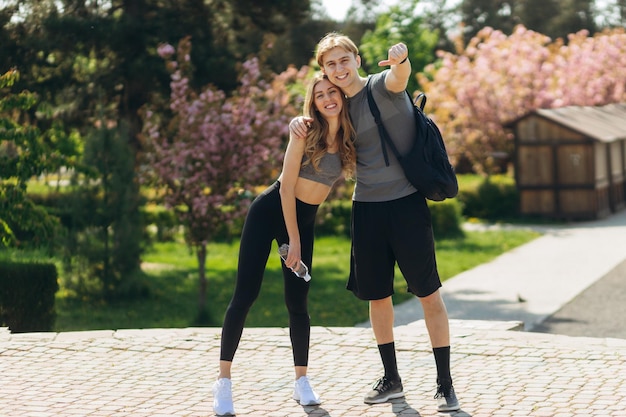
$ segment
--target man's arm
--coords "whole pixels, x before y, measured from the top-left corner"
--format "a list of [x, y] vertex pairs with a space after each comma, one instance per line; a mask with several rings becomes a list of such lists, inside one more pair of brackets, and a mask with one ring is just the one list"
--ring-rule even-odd
[[410, 62], [408, 59], [408, 48], [402, 43], [398, 43], [389, 48], [388, 53], [388, 59], [379, 62], [378, 66], [391, 66], [391, 68], [385, 79], [385, 85], [387, 89], [392, 92], [397, 93], [404, 91], [408, 84], [409, 77], [411, 74], [411, 67]]

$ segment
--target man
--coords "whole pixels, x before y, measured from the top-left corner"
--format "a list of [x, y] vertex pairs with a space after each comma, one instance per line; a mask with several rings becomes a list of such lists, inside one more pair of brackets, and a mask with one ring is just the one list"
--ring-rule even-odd
[[[347, 37], [338, 33], [330, 33], [320, 40], [316, 49], [316, 59], [322, 71], [348, 98], [350, 113], [356, 132], [357, 168], [356, 183], [353, 197], [351, 270], [347, 287], [359, 298], [369, 301], [371, 323], [384, 368], [384, 374], [365, 397], [365, 403], [375, 404], [404, 396], [402, 382], [397, 368], [393, 329], [394, 311], [392, 302], [394, 267], [397, 262], [411, 292], [420, 298], [437, 368], [437, 390], [435, 395], [439, 411], [454, 411], [460, 408], [452, 383], [450, 368], [450, 338], [447, 312], [439, 290], [441, 284], [437, 270], [430, 213], [425, 199], [407, 180], [396, 158], [388, 151], [388, 165], [383, 155], [382, 141], [368, 104], [366, 86], [368, 82], [386, 128], [401, 154], [409, 150], [416, 132], [411, 100], [405, 92], [411, 71], [407, 46], [401, 43], [391, 46], [388, 51], [388, 59], [379, 62], [379, 66], [391, 66], [381, 73], [361, 78], [358, 73], [361, 61], [356, 45]], [[297, 117], [290, 124], [291, 133], [299, 137], [305, 137], [308, 118]]]

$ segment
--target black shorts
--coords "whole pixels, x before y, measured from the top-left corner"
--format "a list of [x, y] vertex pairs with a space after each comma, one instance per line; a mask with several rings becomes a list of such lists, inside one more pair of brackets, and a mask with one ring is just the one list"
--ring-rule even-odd
[[352, 243], [350, 276], [347, 286], [358, 298], [366, 300], [376, 300], [385, 298], [393, 294], [394, 269], [396, 261], [408, 285], [408, 290], [419, 297], [426, 297], [442, 286], [437, 269], [430, 212], [425, 199], [419, 192], [406, 197], [386, 202], [353, 202], [352, 215]]

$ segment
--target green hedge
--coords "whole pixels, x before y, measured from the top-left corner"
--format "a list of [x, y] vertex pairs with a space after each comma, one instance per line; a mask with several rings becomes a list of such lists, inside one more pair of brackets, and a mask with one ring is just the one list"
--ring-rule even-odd
[[56, 314], [54, 305], [55, 301], [55, 294], [59, 288], [57, 280], [57, 272], [55, 264], [45, 263], [27, 263], [2, 261], [0, 265], [0, 324], [9, 328], [12, 333], [47, 331], [53, 331]]
[[342, 199], [334, 199], [326, 201], [319, 207], [316, 219], [316, 227], [315, 231], [316, 235], [323, 236], [334, 235], [350, 237], [351, 217], [352, 201], [349, 199], [340, 198]]
[[[350, 238], [350, 230], [352, 201], [348, 199], [336, 199], [324, 203], [318, 210], [316, 229], [316, 235], [322, 236], [327, 235], [342, 235]], [[450, 199], [442, 202], [428, 202], [429, 207], [431, 212], [433, 231], [436, 237], [457, 237], [463, 235], [462, 228], [463, 217], [462, 214], [462, 204], [456, 199]]]
[[[464, 219], [475, 218], [491, 221], [510, 220], [519, 217], [519, 197], [514, 178], [510, 175], [503, 174], [484, 178], [474, 175], [459, 176], [460, 188], [458, 197], [440, 202], [428, 202], [432, 217], [433, 230], [436, 237], [457, 237], [463, 235], [462, 226]], [[352, 202], [348, 194], [323, 203], [318, 212], [316, 230], [317, 235], [341, 235], [350, 236], [350, 222]]]
[[462, 204], [463, 210], [463, 216], [466, 218], [474, 218], [492, 221], [513, 219], [519, 216], [519, 194], [517, 190], [514, 178], [508, 175], [495, 175], [485, 178], [463, 183], [460, 186], [459, 194], [457, 198]]
[[148, 228], [153, 228], [154, 232], [149, 234], [150, 238], [158, 242], [174, 241], [179, 229], [179, 225], [177, 217], [173, 210], [169, 210], [162, 206], [154, 205], [149, 205], [142, 208], [143, 223]]
[[[460, 188], [458, 197], [441, 203], [429, 203], [433, 219], [433, 228], [437, 236], [453, 236], [462, 234], [461, 229], [462, 219], [476, 218], [493, 221], [514, 219], [518, 216], [519, 198], [514, 179], [511, 175], [502, 174], [483, 178], [477, 175], [459, 175]], [[318, 211], [316, 231], [317, 235], [339, 235], [350, 236], [351, 196], [353, 191], [349, 186], [323, 204]], [[148, 233], [149, 238], [158, 241], [171, 241], [178, 234], [180, 226], [173, 211], [157, 205], [149, 205], [142, 208], [144, 224], [152, 226], [152, 233]], [[77, 204], [76, 197], [73, 193], [61, 192], [30, 196], [36, 203], [45, 206], [51, 214], [58, 216], [66, 227], [76, 227], [71, 215], [72, 204]], [[217, 241], [227, 240], [240, 236], [243, 218], [233, 224], [225, 224], [212, 238]], [[81, 197], [80, 204], [84, 204], [87, 212], [92, 211], [93, 202]]]
[[45, 207], [47, 212], [51, 215], [58, 217], [61, 223], [64, 227], [69, 228], [73, 226], [73, 216], [72, 214], [73, 206], [78, 203], [76, 201], [77, 197], [74, 192], [69, 192], [65, 191], [61, 192], [52, 191], [47, 193], [29, 193], [29, 198], [36, 204]]
[[451, 238], [455, 237], [459, 237], [463, 235], [462, 226], [463, 221], [462, 206], [459, 200], [455, 198], [442, 201], [443, 202], [428, 202], [431, 213], [431, 217], [433, 232], [436, 238], [443, 237]]

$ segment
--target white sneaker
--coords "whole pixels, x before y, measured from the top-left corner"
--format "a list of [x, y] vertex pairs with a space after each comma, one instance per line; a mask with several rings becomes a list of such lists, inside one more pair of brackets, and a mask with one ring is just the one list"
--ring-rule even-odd
[[234, 416], [235, 414], [232, 396], [232, 384], [230, 379], [226, 378], [219, 378], [213, 385], [212, 389], [214, 398], [213, 407], [215, 414], [219, 416]]
[[304, 406], [308, 406], [317, 405], [321, 404], [321, 400], [318, 394], [313, 390], [307, 377], [308, 376], [303, 376], [296, 380], [294, 384], [293, 400], [299, 401], [300, 405]]

